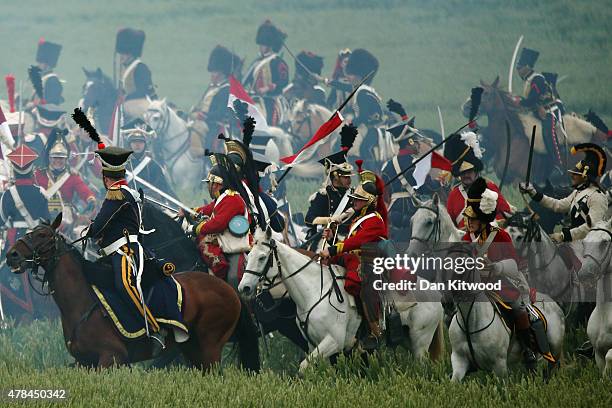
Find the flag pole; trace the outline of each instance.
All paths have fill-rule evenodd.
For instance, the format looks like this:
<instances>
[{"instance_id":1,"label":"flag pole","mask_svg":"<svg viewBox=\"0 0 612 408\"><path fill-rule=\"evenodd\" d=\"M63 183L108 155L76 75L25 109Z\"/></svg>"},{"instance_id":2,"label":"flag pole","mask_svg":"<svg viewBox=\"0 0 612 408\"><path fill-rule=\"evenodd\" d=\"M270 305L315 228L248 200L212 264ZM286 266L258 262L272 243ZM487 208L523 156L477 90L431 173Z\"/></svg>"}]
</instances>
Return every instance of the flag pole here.
<instances>
[{"instance_id":1,"label":"flag pole","mask_svg":"<svg viewBox=\"0 0 612 408\"><path fill-rule=\"evenodd\" d=\"M361 86L373 75L375 71L372 71L361 80L360 82L347 97L343 102L333 113L330 117L325 123L329 122L335 115L341 112L341 111L348 103L356 93ZM288 167L280 177L275 184L278 186L291 170L294 167Z\"/></svg>"}]
</instances>

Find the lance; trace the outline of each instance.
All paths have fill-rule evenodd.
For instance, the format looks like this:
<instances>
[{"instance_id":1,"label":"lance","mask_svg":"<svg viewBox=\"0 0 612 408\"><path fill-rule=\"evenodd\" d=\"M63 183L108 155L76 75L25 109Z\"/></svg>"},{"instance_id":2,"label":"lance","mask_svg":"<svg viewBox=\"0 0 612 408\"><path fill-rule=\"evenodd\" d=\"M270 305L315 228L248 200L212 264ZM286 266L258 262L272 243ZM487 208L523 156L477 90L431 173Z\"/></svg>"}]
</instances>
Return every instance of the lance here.
<instances>
[{"instance_id":1,"label":"lance","mask_svg":"<svg viewBox=\"0 0 612 408\"><path fill-rule=\"evenodd\" d=\"M164 198L171 202L175 204L191 215L198 216L199 214L193 210L188 206L177 199L164 192L148 182L137 175L134 176L130 171L126 171L126 174L135 179L139 183L143 186L155 192Z\"/></svg>"},{"instance_id":2,"label":"lance","mask_svg":"<svg viewBox=\"0 0 612 408\"><path fill-rule=\"evenodd\" d=\"M361 86L373 75L375 71L372 71L361 80L361 81L353 90L334 112L330 117L325 123L329 122L336 114L341 112L341 111L348 103L353 97ZM278 180L276 184L278 186L280 183L287 175L293 167L293 166L286 169L285 171Z\"/></svg>"}]
</instances>

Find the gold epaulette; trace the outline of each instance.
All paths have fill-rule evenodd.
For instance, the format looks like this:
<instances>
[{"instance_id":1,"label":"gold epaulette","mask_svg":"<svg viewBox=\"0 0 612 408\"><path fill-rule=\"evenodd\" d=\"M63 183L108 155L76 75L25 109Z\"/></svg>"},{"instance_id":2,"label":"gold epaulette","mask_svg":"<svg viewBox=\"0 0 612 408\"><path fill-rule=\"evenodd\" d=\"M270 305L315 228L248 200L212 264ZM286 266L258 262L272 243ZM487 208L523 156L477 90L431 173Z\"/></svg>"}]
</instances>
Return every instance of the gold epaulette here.
<instances>
[{"instance_id":1,"label":"gold epaulette","mask_svg":"<svg viewBox=\"0 0 612 408\"><path fill-rule=\"evenodd\" d=\"M227 196L233 196L237 194L239 194L235 191L230 189L227 189L225 193L226 193Z\"/></svg>"},{"instance_id":2,"label":"gold epaulette","mask_svg":"<svg viewBox=\"0 0 612 408\"><path fill-rule=\"evenodd\" d=\"M105 199L110 200L122 200L125 198L123 192L122 192L120 187L112 187L107 191Z\"/></svg>"}]
</instances>

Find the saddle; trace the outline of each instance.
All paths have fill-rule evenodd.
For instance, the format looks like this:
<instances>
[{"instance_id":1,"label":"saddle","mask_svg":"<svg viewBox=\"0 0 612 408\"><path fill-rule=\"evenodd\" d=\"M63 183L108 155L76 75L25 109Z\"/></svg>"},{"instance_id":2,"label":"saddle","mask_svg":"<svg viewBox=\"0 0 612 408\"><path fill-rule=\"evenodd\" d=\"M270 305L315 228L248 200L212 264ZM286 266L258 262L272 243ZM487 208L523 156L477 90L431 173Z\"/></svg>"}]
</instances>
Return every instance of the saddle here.
<instances>
[{"instance_id":1,"label":"saddle","mask_svg":"<svg viewBox=\"0 0 612 408\"><path fill-rule=\"evenodd\" d=\"M526 306L530 321L530 329L531 333L530 340L530 348L535 352L541 354L543 358L554 364L556 361L550 350L550 347L547 336L547 322L546 318L540 309L534 303ZM515 331L515 327L512 307L505 302L496 292L487 292L487 295L495 310L502 320L513 336Z\"/></svg>"}]
</instances>

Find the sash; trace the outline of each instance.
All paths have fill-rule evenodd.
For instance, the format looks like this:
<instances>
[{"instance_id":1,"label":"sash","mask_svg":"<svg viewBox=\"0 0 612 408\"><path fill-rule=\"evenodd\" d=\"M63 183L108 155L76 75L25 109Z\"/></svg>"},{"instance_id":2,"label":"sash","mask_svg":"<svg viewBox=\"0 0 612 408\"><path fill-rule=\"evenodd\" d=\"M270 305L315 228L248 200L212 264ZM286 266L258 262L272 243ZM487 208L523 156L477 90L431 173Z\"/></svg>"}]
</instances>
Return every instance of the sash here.
<instances>
[{"instance_id":1,"label":"sash","mask_svg":"<svg viewBox=\"0 0 612 408\"><path fill-rule=\"evenodd\" d=\"M377 212L373 212L362 217L353 223L350 228L349 232L347 236L350 237L357 228L362 223L366 220L371 218L377 216Z\"/></svg>"},{"instance_id":2,"label":"sash","mask_svg":"<svg viewBox=\"0 0 612 408\"><path fill-rule=\"evenodd\" d=\"M141 162L133 169L131 173L126 175L126 181L129 182L135 177L139 175L142 170L150 163L151 159L151 157L147 156L145 156Z\"/></svg>"}]
</instances>

